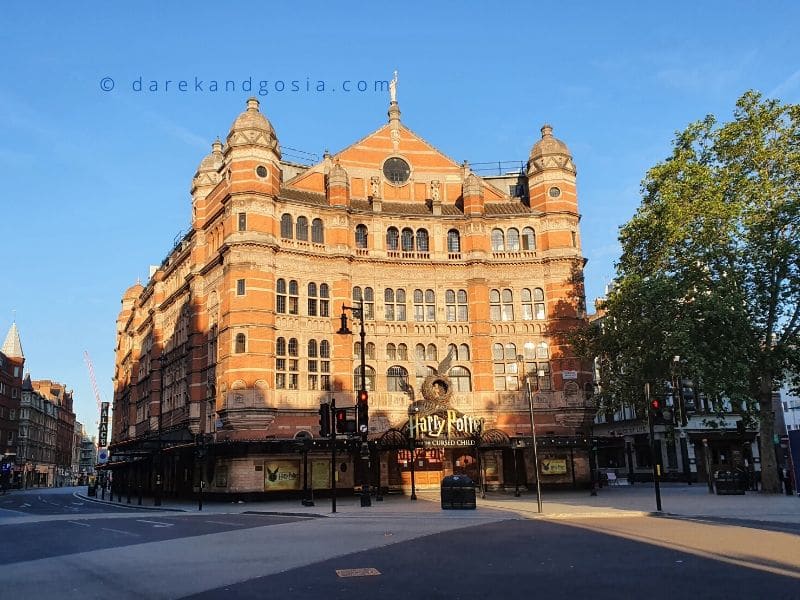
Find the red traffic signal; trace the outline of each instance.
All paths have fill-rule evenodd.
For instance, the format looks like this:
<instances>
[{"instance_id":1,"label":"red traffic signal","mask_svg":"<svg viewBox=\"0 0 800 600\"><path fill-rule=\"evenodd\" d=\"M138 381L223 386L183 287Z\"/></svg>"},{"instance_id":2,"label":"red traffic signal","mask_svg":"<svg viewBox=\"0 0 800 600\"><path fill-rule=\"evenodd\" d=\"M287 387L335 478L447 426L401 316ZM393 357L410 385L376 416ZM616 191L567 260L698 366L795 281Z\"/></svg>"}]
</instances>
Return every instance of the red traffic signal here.
<instances>
[{"instance_id":1,"label":"red traffic signal","mask_svg":"<svg viewBox=\"0 0 800 600\"><path fill-rule=\"evenodd\" d=\"M368 401L368 392L365 390L360 390L358 396L358 403L361 404L366 404Z\"/></svg>"},{"instance_id":2,"label":"red traffic signal","mask_svg":"<svg viewBox=\"0 0 800 600\"><path fill-rule=\"evenodd\" d=\"M661 407L661 403L659 399L652 399L650 403L650 406L653 411L658 411Z\"/></svg>"}]
</instances>

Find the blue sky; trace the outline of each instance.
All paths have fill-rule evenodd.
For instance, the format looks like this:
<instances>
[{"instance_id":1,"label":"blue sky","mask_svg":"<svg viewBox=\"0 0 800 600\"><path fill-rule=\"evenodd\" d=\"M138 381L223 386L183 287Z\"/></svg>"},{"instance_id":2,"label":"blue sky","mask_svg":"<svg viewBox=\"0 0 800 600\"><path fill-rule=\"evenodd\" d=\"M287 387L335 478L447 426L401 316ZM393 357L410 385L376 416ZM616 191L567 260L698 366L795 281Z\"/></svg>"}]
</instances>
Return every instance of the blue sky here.
<instances>
[{"instance_id":1,"label":"blue sky","mask_svg":"<svg viewBox=\"0 0 800 600\"><path fill-rule=\"evenodd\" d=\"M0 328L4 336L15 311L31 376L60 380L75 389L78 418L93 430L97 412L83 359L84 349L92 355L103 399L111 400L115 325L122 292L166 256L176 235L189 225L191 176L216 135L223 139L249 93L208 91L209 80L325 80L333 92L271 92L260 99L282 145L315 153L339 150L386 122L387 94L336 90L342 80L383 80L400 70L399 99L404 123L454 159L472 161L525 160L545 121L569 145L577 163L588 300L601 294L618 256L617 231L639 204L639 183L648 168L668 155L674 132L710 112L726 120L738 96L751 87L785 102L800 103L800 4L793 2L577 2L565 3L329 3L142 3L79 2L5 6L0 34L0 137L2 275L0 279ZM146 92L150 80L173 81L170 91ZM100 90L105 76L114 79L114 90ZM181 79L192 82L185 93L173 87ZM131 87L140 76L146 87L141 93ZM194 77L204 80L204 91L194 91Z\"/></svg>"}]
</instances>

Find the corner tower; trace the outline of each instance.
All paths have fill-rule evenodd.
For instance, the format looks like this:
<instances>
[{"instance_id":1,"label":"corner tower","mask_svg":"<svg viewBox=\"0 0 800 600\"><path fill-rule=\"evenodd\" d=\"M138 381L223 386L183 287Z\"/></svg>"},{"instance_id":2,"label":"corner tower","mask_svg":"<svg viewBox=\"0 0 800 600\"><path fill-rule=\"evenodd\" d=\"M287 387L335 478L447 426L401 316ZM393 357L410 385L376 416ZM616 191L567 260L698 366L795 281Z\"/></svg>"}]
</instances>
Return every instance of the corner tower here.
<instances>
[{"instance_id":1,"label":"corner tower","mask_svg":"<svg viewBox=\"0 0 800 600\"><path fill-rule=\"evenodd\" d=\"M258 99L252 97L247 100L247 109L236 118L228 134L224 151L225 176L229 181L231 193L242 192L260 192L275 196L280 193L282 173L280 165L281 153L275 132L269 120L260 112Z\"/></svg>"}]
</instances>

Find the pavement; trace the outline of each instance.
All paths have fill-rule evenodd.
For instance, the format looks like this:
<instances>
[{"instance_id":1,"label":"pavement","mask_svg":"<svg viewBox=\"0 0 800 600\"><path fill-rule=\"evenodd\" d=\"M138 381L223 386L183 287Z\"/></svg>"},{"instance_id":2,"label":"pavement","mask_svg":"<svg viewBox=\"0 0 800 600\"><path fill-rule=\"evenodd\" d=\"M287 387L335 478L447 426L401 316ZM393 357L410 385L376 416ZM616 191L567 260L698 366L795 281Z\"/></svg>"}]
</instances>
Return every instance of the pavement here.
<instances>
[{"instance_id":1,"label":"pavement","mask_svg":"<svg viewBox=\"0 0 800 600\"><path fill-rule=\"evenodd\" d=\"M511 492L488 492L485 498L477 498L478 511L513 513L524 518L567 519L657 515L699 518L746 520L765 522L800 524L800 497L749 492L744 495L723 495L709 494L706 485L661 484L662 512L657 511L653 484L601 488L594 497L587 490L575 491L542 491L542 511L539 515L535 493L523 491L518 498ZM251 502L204 501L203 513L237 513L252 512L277 515L320 516L328 517L389 514L462 513L466 511L442 511L439 504L439 491L418 491L418 501L412 501L405 495L386 495L381 503L372 498L372 507L361 507L359 497L348 496L337 499L337 513L332 515L330 498L318 498L312 507L302 506L299 500L270 500ZM154 507L152 498L143 498L142 508L186 512L198 512L197 500L164 498L161 507ZM76 493L83 499L120 507L138 507L136 497L129 506L124 495L123 503L87 497L85 487Z\"/></svg>"}]
</instances>

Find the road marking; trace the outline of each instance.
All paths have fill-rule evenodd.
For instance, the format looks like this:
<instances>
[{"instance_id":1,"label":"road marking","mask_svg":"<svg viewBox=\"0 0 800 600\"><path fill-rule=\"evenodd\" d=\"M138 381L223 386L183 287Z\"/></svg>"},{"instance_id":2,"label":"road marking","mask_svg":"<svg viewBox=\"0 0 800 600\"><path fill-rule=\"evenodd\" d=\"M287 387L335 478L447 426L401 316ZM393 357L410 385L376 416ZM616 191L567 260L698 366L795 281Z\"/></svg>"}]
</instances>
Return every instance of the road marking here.
<instances>
[{"instance_id":1,"label":"road marking","mask_svg":"<svg viewBox=\"0 0 800 600\"><path fill-rule=\"evenodd\" d=\"M156 527L170 527L174 525L173 523L166 523L155 521L140 519L135 520L138 522L152 524Z\"/></svg>"},{"instance_id":2,"label":"road marking","mask_svg":"<svg viewBox=\"0 0 800 600\"><path fill-rule=\"evenodd\" d=\"M100 528L104 530L122 534L136 537L140 537L140 535L126 531L110 528Z\"/></svg>"},{"instance_id":3,"label":"road marking","mask_svg":"<svg viewBox=\"0 0 800 600\"><path fill-rule=\"evenodd\" d=\"M83 506L85 504L82 502L71 502L71 504L79 506Z\"/></svg>"},{"instance_id":4,"label":"road marking","mask_svg":"<svg viewBox=\"0 0 800 600\"><path fill-rule=\"evenodd\" d=\"M205 520L204 522L208 523L224 525L233 526L242 526L245 524L221 521L209 520Z\"/></svg>"},{"instance_id":5,"label":"road marking","mask_svg":"<svg viewBox=\"0 0 800 600\"><path fill-rule=\"evenodd\" d=\"M373 568L360 568L356 569L342 569L336 570L336 574L341 578L371 576L376 576L381 574L377 569Z\"/></svg>"},{"instance_id":6,"label":"road marking","mask_svg":"<svg viewBox=\"0 0 800 600\"><path fill-rule=\"evenodd\" d=\"M80 526L89 527L91 526L89 524L73 521L66 521L69 523Z\"/></svg>"},{"instance_id":7,"label":"road marking","mask_svg":"<svg viewBox=\"0 0 800 600\"><path fill-rule=\"evenodd\" d=\"M28 503L25 503L21 504L20 508L26 508L32 506Z\"/></svg>"}]
</instances>

